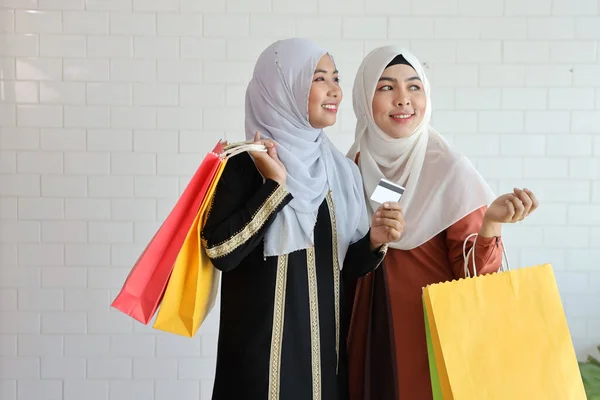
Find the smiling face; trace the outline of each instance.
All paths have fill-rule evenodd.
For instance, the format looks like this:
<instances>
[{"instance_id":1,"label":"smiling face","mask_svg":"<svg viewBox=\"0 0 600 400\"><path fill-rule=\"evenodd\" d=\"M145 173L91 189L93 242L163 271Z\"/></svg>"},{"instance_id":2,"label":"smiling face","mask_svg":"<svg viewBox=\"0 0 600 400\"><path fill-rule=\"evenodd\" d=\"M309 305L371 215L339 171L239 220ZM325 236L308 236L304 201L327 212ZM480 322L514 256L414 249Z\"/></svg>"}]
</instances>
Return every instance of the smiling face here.
<instances>
[{"instance_id":1,"label":"smiling face","mask_svg":"<svg viewBox=\"0 0 600 400\"><path fill-rule=\"evenodd\" d=\"M312 127L319 129L334 125L336 121L337 111L342 98L342 91L339 85L339 80L338 73L329 55L324 55L316 66L310 91L308 103L308 111L309 121Z\"/></svg>"},{"instance_id":2,"label":"smiling face","mask_svg":"<svg viewBox=\"0 0 600 400\"><path fill-rule=\"evenodd\" d=\"M426 109L427 101L423 83L416 72L411 66L403 64L397 64L389 67L384 70L377 84L372 103L372 110L375 123L384 133L393 138L401 138L411 136L415 131L416 127L420 124L424 117Z\"/></svg>"}]
</instances>

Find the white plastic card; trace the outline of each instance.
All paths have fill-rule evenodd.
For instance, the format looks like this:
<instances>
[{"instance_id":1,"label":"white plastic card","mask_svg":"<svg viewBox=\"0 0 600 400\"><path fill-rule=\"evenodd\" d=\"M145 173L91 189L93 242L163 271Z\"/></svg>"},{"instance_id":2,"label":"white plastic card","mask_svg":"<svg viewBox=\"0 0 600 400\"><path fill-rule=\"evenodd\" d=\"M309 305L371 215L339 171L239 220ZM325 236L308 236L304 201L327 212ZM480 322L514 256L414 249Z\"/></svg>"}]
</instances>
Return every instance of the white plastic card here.
<instances>
[{"instance_id":1,"label":"white plastic card","mask_svg":"<svg viewBox=\"0 0 600 400\"><path fill-rule=\"evenodd\" d=\"M405 190L405 188L401 186L382 178L373 192L370 198L371 200L380 204L387 202L398 202L402 196Z\"/></svg>"}]
</instances>

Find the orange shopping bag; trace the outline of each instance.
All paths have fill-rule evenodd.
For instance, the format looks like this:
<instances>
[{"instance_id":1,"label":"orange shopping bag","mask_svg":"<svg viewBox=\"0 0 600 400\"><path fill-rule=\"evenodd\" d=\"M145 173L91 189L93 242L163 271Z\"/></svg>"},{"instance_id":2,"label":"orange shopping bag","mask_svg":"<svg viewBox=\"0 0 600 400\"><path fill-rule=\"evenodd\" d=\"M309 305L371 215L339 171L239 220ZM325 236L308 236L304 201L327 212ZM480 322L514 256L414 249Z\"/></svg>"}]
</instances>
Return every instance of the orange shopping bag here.
<instances>
[{"instance_id":1,"label":"orange shopping bag","mask_svg":"<svg viewBox=\"0 0 600 400\"><path fill-rule=\"evenodd\" d=\"M177 258L155 321L153 327L156 329L189 337L193 337L208 314L214 306L220 278L220 271L215 268L206 254L204 247L201 245L200 234L208 216L217 184L227 160L223 160L220 164L216 175L201 205L198 213L190 229L180 252Z\"/></svg>"},{"instance_id":2,"label":"orange shopping bag","mask_svg":"<svg viewBox=\"0 0 600 400\"><path fill-rule=\"evenodd\" d=\"M215 304L221 272L215 268L207 255L200 238L200 234L205 224L214 200L214 194L220 178L229 157L247 151L265 151L264 147L243 142L226 147L216 173L204 198L175 262L174 268L168 283L166 291L153 327L160 330L188 337L193 337Z\"/></svg>"},{"instance_id":3,"label":"orange shopping bag","mask_svg":"<svg viewBox=\"0 0 600 400\"><path fill-rule=\"evenodd\" d=\"M119 293L112 303L111 306L144 324L148 323L155 313L161 300L175 261L185 238L219 166L224 148L220 141L211 152L207 154L178 201L168 216L136 262Z\"/></svg>"},{"instance_id":4,"label":"orange shopping bag","mask_svg":"<svg viewBox=\"0 0 600 400\"><path fill-rule=\"evenodd\" d=\"M217 294L221 272L214 267L201 241L200 236L214 200L214 195L228 158L245 151L260 150L266 150L263 146L242 143L228 146L225 151L216 173L204 198L176 260L167 288L153 328L183 336L193 337L202 323L213 308Z\"/></svg>"}]
</instances>

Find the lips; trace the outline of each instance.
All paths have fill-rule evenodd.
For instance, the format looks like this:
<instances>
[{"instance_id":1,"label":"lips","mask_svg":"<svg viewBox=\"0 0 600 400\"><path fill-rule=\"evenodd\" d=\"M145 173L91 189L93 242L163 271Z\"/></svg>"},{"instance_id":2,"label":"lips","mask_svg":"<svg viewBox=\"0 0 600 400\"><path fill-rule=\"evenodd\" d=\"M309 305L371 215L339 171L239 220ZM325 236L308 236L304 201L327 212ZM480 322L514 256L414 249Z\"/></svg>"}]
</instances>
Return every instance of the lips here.
<instances>
[{"instance_id":1,"label":"lips","mask_svg":"<svg viewBox=\"0 0 600 400\"><path fill-rule=\"evenodd\" d=\"M327 111L336 113L338 110L338 104L336 103L327 103L322 105L322 107Z\"/></svg>"},{"instance_id":2,"label":"lips","mask_svg":"<svg viewBox=\"0 0 600 400\"><path fill-rule=\"evenodd\" d=\"M414 113L410 114L411 113L401 113L397 114L393 114L389 117L395 122L401 124L407 124L411 122L413 122L412 121L414 117Z\"/></svg>"}]
</instances>

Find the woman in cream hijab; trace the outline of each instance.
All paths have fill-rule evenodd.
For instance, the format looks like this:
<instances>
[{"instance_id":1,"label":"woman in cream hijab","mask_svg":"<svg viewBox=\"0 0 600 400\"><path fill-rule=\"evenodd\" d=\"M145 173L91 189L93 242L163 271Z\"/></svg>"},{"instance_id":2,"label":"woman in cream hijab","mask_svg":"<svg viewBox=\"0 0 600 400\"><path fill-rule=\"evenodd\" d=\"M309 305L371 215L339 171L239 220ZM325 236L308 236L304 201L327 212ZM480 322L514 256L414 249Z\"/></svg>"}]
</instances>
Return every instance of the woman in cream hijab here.
<instances>
[{"instance_id":1,"label":"woman in cream hijab","mask_svg":"<svg viewBox=\"0 0 600 400\"><path fill-rule=\"evenodd\" d=\"M353 101L357 122L355 143L347 155L357 163L363 177L365 195L367 200L382 178L404 187L405 191L400 201L405 221L402 237L391 243L382 267L357 281L353 298L353 311L348 343L351 399L393 399L430 400L432 396L429 374L422 301L422 288L430 284L464 277L463 244L474 251L477 271L482 274L498 271L502 260L501 224L521 221L537 208L537 200L531 191L516 189L497 198L470 162L447 142L430 124L432 109L429 83L422 66L415 56L403 48L387 46L373 50L363 61L354 82ZM367 207L370 215L379 216L379 204L368 200Z\"/></svg>"}]
</instances>

